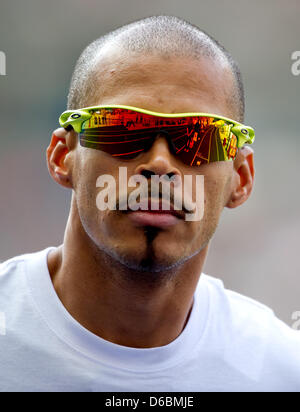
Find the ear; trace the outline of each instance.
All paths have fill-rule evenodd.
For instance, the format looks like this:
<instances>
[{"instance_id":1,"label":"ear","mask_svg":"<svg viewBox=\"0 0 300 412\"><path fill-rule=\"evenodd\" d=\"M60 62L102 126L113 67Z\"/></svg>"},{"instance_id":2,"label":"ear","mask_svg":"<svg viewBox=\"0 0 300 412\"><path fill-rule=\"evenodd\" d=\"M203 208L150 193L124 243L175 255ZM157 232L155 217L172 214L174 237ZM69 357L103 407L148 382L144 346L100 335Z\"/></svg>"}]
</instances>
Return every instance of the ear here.
<instances>
[{"instance_id":1,"label":"ear","mask_svg":"<svg viewBox=\"0 0 300 412\"><path fill-rule=\"evenodd\" d=\"M51 141L47 149L47 161L49 172L52 177L56 182L65 187L69 188L73 187L72 183L70 166L69 157L72 148L67 143L67 138L70 133L72 133L63 128L59 128L54 131L52 135Z\"/></svg>"},{"instance_id":2,"label":"ear","mask_svg":"<svg viewBox=\"0 0 300 412\"><path fill-rule=\"evenodd\" d=\"M249 197L252 191L253 187L255 171L254 168L253 149L245 145L242 149L240 149L236 158L234 161L234 170L232 180L231 191L231 195L225 207L234 208L244 203Z\"/></svg>"}]
</instances>

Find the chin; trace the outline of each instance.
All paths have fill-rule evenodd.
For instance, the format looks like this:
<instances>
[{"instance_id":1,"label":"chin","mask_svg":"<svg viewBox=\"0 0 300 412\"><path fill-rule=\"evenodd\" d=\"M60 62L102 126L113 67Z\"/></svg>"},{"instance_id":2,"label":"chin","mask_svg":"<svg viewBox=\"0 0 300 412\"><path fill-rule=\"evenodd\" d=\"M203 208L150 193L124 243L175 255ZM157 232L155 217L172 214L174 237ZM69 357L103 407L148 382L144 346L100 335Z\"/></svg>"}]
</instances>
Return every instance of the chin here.
<instances>
[{"instance_id":1,"label":"chin","mask_svg":"<svg viewBox=\"0 0 300 412\"><path fill-rule=\"evenodd\" d=\"M146 258L135 261L133 259L129 260L124 260L123 264L129 269L141 272L156 273L165 272L169 271L173 269L179 265L179 261L174 261L159 259L151 257L146 257Z\"/></svg>"},{"instance_id":2,"label":"chin","mask_svg":"<svg viewBox=\"0 0 300 412\"><path fill-rule=\"evenodd\" d=\"M131 278L149 280L158 280L169 279L177 272L174 270L191 257L186 257L174 255L170 255L167 250L163 251L161 247L159 253L154 253L153 250L143 250L145 252L137 251L133 254L124 253L120 255L114 253L112 257L126 269L133 274L129 275ZM152 273L154 276L150 276Z\"/></svg>"}]
</instances>

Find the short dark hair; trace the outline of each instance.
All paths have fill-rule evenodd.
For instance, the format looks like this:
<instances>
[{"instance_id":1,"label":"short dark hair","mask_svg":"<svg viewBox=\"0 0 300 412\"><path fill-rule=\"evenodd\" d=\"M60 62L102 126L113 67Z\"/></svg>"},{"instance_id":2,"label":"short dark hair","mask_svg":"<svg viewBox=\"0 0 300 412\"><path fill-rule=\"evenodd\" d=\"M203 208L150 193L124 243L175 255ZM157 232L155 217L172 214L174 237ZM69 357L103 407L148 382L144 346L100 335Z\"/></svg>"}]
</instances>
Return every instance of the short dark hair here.
<instances>
[{"instance_id":1,"label":"short dark hair","mask_svg":"<svg viewBox=\"0 0 300 412\"><path fill-rule=\"evenodd\" d=\"M93 77L94 69L98 62L99 54L103 47L115 42L128 52L152 53L159 53L163 55L199 58L205 56L215 59L225 59L231 69L235 82L235 87L233 91L231 99L233 108L240 122L244 121L245 104L244 89L240 68L229 52L216 40L198 27L178 17L161 15L162 16L153 16L130 23L100 37L85 48L78 60L72 78L68 98L68 109L75 109L87 106L91 89L91 80Z\"/></svg>"}]
</instances>

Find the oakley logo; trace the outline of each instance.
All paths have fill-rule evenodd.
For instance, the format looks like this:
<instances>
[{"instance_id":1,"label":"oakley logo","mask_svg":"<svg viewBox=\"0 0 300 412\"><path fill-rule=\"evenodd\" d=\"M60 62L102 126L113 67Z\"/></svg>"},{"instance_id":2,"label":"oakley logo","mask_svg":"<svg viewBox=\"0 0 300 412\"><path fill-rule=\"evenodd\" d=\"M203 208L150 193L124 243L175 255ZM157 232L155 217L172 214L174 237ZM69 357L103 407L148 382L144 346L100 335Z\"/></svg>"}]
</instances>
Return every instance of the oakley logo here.
<instances>
[{"instance_id":1,"label":"oakley logo","mask_svg":"<svg viewBox=\"0 0 300 412\"><path fill-rule=\"evenodd\" d=\"M0 336L5 336L6 334L6 323L5 314L4 312L0 312Z\"/></svg>"},{"instance_id":2,"label":"oakley logo","mask_svg":"<svg viewBox=\"0 0 300 412\"><path fill-rule=\"evenodd\" d=\"M6 74L6 56L4 52L0 51L0 74L1 76L5 76Z\"/></svg>"},{"instance_id":3,"label":"oakley logo","mask_svg":"<svg viewBox=\"0 0 300 412\"><path fill-rule=\"evenodd\" d=\"M292 329L296 330L300 330L300 311L297 311L292 314L292 320L294 320L295 321L292 326Z\"/></svg>"},{"instance_id":4,"label":"oakley logo","mask_svg":"<svg viewBox=\"0 0 300 412\"><path fill-rule=\"evenodd\" d=\"M152 175L149 188L149 179L142 175L132 175L128 181L127 167L119 167L119 176L118 183L119 189L117 198L117 183L114 177L107 174L99 176L96 182L96 187L103 188L98 194L96 198L96 204L98 209L102 211L109 210L119 210L124 211L129 210L133 211L142 210L181 211L181 215L187 221L201 221L204 215L204 176L200 175L185 175L183 182L180 176L169 177L168 175ZM131 191L128 196L128 188L136 188ZM196 201L193 201L193 192L195 192ZM195 177L195 183L193 186L193 177Z\"/></svg>"},{"instance_id":5,"label":"oakley logo","mask_svg":"<svg viewBox=\"0 0 300 412\"><path fill-rule=\"evenodd\" d=\"M291 59L296 61L292 64L291 68L292 74L295 76L299 76L300 74L300 51L296 51L292 53Z\"/></svg>"}]
</instances>

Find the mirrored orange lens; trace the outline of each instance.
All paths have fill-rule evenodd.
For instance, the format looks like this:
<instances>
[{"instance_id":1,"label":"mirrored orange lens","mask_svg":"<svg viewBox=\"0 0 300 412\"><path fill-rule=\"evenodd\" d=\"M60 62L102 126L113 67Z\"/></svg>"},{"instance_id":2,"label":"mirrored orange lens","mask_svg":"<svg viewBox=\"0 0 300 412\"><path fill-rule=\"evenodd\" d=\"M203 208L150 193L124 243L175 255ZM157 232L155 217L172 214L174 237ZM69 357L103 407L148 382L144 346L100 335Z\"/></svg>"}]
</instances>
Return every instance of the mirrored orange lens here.
<instances>
[{"instance_id":1,"label":"mirrored orange lens","mask_svg":"<svg viewBox=\"0 0 300 412\"><path fill-rule=\"evenodd\" d=\"M184 164L192 166L199 166L210 162L231 160L235 158L237 153L237 137L231 133L231 124L219 119L211 117L182 117L176 118L160 117L123 109L115 108L111 109L103 109L93 112L91 118L83 123L82 130L80 134L80 144L85 147L100 150L125 160L134 158L144 151L149 150L155 139L160 134L164 134L168 141L171 152L180 158Z\"/></svg>"}]
</instances>

